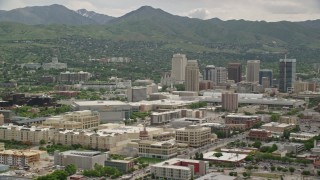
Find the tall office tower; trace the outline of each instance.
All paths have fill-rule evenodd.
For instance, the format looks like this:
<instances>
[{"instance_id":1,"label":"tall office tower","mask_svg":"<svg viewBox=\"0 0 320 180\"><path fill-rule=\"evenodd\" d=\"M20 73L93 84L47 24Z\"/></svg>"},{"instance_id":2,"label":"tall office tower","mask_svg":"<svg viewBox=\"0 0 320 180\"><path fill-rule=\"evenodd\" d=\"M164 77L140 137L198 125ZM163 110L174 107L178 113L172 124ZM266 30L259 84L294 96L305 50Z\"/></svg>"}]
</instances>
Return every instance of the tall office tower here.
<instances>
[{"instance_id":1,"label":"tall office tower","mask_svg":"<svg viewBox=\"0 0 320 180\"><path fill-rule=\"evenodd\" d=\"M213 82L215 86L216 85L222 84L226 83L227 79L227 72L226 68L222 67L216 67L213 65L207 65L203 73L203 79L205 80L209 80Z\"/></svg>"},{"instance_id":2,"label":"tall office tower","mask_svg":"<svg viewBox=\"0 0 320 180\"><path fill-rule=\"evenodd\" d=\"M241 72L242 74L242 68L241 63L229 63L228 66L228 80L234 80L236 84L237 83L240 82L242 78Z\"/></svg>"},{"instance_id":3,"label":"tall office tower","mask_svg":"<svg viewBox=\"0 0 320 180\"><path fill-rule=\"evenodd\" d=\"M260 86L261 84L264 89L266 88L270 88L270 82L269 77L262 77L261 83Z\"/></svg>"},{"instance_id":4,"label":"tall office tower","mask_svg":"<svg viewBox=\"0 0 320 180\"><path fill-rule=\"evenodd\" d=\"M238 109L238 94L234 93L225 92L223 93L222 94L222 108L227 111L236 111L234 110Z\"/></svg>"},{"instance_id":5,"label":"tall office tower","mask_svg":"<svg viewBox=\"0 0 320 180\"><path fill-rule=\"evenodd\" d=\"M280 59L279 68L280 72L279 73L279 91L282 92L291 92L294 86L295 79L296 75L296 59Z\"/></svg>"},{"instance_id":6,"label":"tall office tower","mask_svg":"<svg viewBox=\"0 0 320 180\"><path fill-rule=\"evenodd\" d=\"M184 82L185 80L185 69L187 64L187 60L186 55L182 54L174 54L172 59L172 63L171 76L173 80L176 84L180 84Z\"/></svg>"},{"instance_id":7,"label":"tall office tower","mask_svg":"<svg viewBox=\"0 0 320 180\"><path fill-rule=\"evenodd\" d=\"M246 81L249 82L258 82L259 80L259 76L260 64L260 60L248 60L247 63L247 68Z\"/></svg>"},{"instance_id":8,"label":"tall office tower","mask_svg":"<svg viewBox=\"0 0 320 180\"><path fill-rule=\"evenodd\" d=\"M262 82L263 77L267 77L268 78L270 82L269 86L272 87L273 85L273 71L270 69L261 69L259 72L259 84L262 85L263 85Z\"/></svg>"},{"instance_id":9,"label":"tall office tower","mask_svg":"<svg viewBox=\"0 0 320 180\"><path fill-rule=\"evenodd\" d=\"M186 91L194 91L198 92L199 90L199 69L198 65L197 60L189 60L188 62L187 60L187 65L185 69L185 83Z\"/></svg>"}]
</instances>

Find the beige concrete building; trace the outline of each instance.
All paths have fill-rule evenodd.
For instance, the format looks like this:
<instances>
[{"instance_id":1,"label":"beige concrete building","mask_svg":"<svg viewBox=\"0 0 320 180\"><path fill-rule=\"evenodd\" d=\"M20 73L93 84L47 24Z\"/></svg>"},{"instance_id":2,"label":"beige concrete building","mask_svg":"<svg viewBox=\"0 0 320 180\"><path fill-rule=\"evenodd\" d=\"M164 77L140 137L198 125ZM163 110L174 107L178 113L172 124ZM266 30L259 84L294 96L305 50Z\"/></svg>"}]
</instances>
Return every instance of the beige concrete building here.
<instances>
[{"instance_id":1,"label":"beige concrete building","mask_svg":"<svg viewBox=\"0 0 320 180\"><path fill-rule=\"evenodd\" d=\"M222 103L222 108L227 111L236 111L234 110L238 109L238 94L230 92L224 92L226 93L222 93L222 99L221 97Z\"/></svg>"},{"instance_id":2,"label":"beige concrete building","mask_svg":"<svg viewBox=\"0 0 320 180\"><path fill-rule=\"evenodd\" d=\"M0 151L4 151L5 149L5 143L2 143L1 141L0 146Z\"/></svg>"},{"instance_id":3,"label":"beige concrete building","mask_svg":"<svg viewBox=\"0 0 320 180\"><path fill-rule=\"evenodd\" d=\"M3 125L4 123L4 115L2 114L0 114L0 125Z\"/></svg>"},{"instance_id":4,"label":"beige concrete building","mask_svg":"<svg viewBox=\"0 0 320 180\"><path fill-rule=\"evenodd\" d=\"M270 86L270 81L269 77L262 77L262 84L261 84L263 88L263 89L270 88L271 84Z\"/></svg>"},{"instance_id":5,"label":"beige concrete building","mask_svg":"<svg viewBox=\"0 0 320 180\"><path fill-rule=\"evenodd\" d=\"M39 151L25 150L3 150L5 151L0 151L0 164L3 164L13 166L29 166L34 164L35 163L39 162L40 158L40 153Z\"/></svg>"},{"instance_id":6,"label":"beige concrete building","mask_svg":"<svg viewBox=\"0 0 320 180\"><path fill-rule=\"evenodd\" d=\"M51 142L51 139L52 141L54 135L53 131L49 128L38 128L34 127L28 128L26 127L9 124L10 125L6 125L0 126L0 139L5 140L12 140L30 143L34 145L38 145L42 139L46 141L47 142Z\"/></svg>"},{"instance_id":7,"label":"beige concrete building","mask_svg":"<svg viewBox=\"0 0 320 180\"><path fill-rule=\"evenodd\" d=\"M260 60L248 60L247 63L247 72L246 81L249 82L259 82L259 78L260 64Z\"/></svg>"},{"instance_id":8,"label":"beige concrete building","mask_svg":"<svg viewBox=\"0 0 320 180\"><path fill-rule=\"evenodd\" d=\"M176 142L179 143L183 143L187 144L192 147L200 147L206 145L210 143L212 138L211 133L211 129L206 127L202 127L197 125L190 125L185 128L176 129Z\"/></svg>"},{"instance_id":9,"label":"beige concrete building","mask_svg":"<svg viewBox=\"0 0 320 180\"><path fill-rule=\"evenodd\" d=\"M306 141L316 136L317 136L317 134L307 133L301 132L299 133L290 133L290 138L288 139L292 139Z\"/></svg>"},{"instance_id":10,"label":"beige concrete building","mask_svg":"<svg viewBox=\"0 0 320 180\"><path fill-rule=\"evenodd\" d=\"M272 123L268 123L261 126L262 129L265 129L271 131L273 133L283 133L285 131L289 131L297 127L296 126L295 124L287 124L283 123L271 122Z\"/></svg>"},{"instance_id":11,"label":"beige concrete building","mask_svg":"<svg viewBox=\"0 0 320 180\"><path fill-rule=\"evenodd\" d=\"M114 147L120 148L126 145L130 141L128 137L128 134L124 133L111 133L100 131L94 132L96 131L74 130L66 130L62 131L56 131L54 137L54 141L57 145L59 143L64 145L68 145L79 144L85 147L86 147L94 149L109 150L112 148L116 148Z\"/></svg>"},{"instance_id":12,"label":"beige concrete building","mask_svg":"<svg viewBox=\"0 0 320 180\"><path fill-rule=\"evenodd\" d=\"M142 140L138 143L139 145L139 156L146 157L164 159L169 159L176 156L178 151L177 146L174 141L165 141L159 142L147 140Z\"/></svg>"},{"instance_id":13,"label":"beige concrete building","mask_svg":"<svg viewBox=\"0 0 320 180\"><path fill-rule=\"evenodd\" d=\"M82 129L97 128L100 123L100 115L98 112L94 111L86 110L82 110L84 111L77 111L68 113L64 115L51 117L42 123L43 126L50 126L55 128L74 129Z\"/></svg>"},{"instance_id":14,"label":"beige concrete building","mask_svg":"<svg viewBox=\"0 0 320 180\"><path fill-rule=\"evenodd\" d=\"M291 124L297 124L297 117L293 116L281 116L278 122L280 123Z\"/></svg>"},{"instance_id":15,"label":"beige concrete building","mask_svg":"<svg viewBox=\"0 0 320 180\"><path fill-rule=\"evenodd\" d=\"M172 60L171 78L173 79L174 83L180 84L184 82L185 80L185 70L187 63L187 59L185 54L174 54Z\"/></svg>"},{"instance_id":16,"label":"beige concrete building","mask_svg":"<svg viewBox=\"0 0 320 180\"><path fill-rule=\"evenodd\" d=\"M155 175L155 179L162 179L183 180L187 180L192 179L192 177L198 176L202 176L206 174L209 168L209 163L205 161L194 160L173 158L153 165L151 165L151 173Z\"/></svg>"},{"instance_id":17,"label":"beige concrete building","mask_svg":"<svg viewBox=\"0 0 320 180\"><path fill-rule=\"evenodd\" d=\"M54 164L57 165L65 166L70 164L74 164L77 168L84 169L93 169L95 164L102 165L103 167L106 159L106 154L102 153L99 151L79 151L71 150L69 151L62 152L56 151L54 154Z\"/></svg>"},{"instance_id":18,"label":"beige concrete building","mask_svg":"<svg viewBox=\"0 0 320 180\"><path fill-rule=\"evenodd\" d=\"M308 91L309 83L307 82L300 81L296 81L294 84L294 92L296 93L305 92L303 91Z\"/></svg>"},{"instance_id":19,"label":"beige concrete building","mask_svg":"<svg viewBox=\"0 0 320 180\"><path fill-rule=\"evenodd\" d=\"M158 112L153 112L151 115L151 121L150 119L151 125L160 125L169 123L171 120L176 119L181 117L181 110L172 110L174 111Z\"/></svg>"},{"instance_id":20,"label":"beige concrete building","mask_svg":"<svg viewBox=\"0 0 320 180\"><path fill-rule=\"evenodd\" d=\"M197 60L189 60L187 63L185 73L185 90L188 91L193 91L198 92L199 90L199 69Z\"/></svg>"}]
</instances>

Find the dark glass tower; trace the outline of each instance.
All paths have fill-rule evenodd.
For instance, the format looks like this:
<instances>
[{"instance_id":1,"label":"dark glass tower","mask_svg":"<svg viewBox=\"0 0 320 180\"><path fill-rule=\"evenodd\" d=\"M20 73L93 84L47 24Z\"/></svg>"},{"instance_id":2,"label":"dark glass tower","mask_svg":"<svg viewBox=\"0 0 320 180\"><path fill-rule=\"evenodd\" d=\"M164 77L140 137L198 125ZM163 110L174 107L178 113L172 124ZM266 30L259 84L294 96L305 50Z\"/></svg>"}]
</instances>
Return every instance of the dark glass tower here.
<instances>
[{"instance_id":1,"label":"dark glass tower","mask_svg":"<svg viewBox=\"0 0 320 180\"><path fill-rule=\"evenodd\" d=\"M291 92L292 88L293 90L296 74L296 59L280 59L279 68L280 72L279 73L279 91L282 92Z\"/></svg>"}]
</instances>

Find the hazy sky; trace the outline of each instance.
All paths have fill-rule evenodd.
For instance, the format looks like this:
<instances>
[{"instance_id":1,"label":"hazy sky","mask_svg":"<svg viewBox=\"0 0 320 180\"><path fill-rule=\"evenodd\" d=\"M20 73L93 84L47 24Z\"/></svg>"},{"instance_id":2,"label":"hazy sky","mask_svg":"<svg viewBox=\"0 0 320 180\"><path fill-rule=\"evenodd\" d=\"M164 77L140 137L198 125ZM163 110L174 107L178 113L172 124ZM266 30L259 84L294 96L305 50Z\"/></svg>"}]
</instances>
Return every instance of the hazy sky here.
<instances>
[{"instance_id":1,"label":"hazy sky","mask_svg":"<svg viewBox=\"0 0 320 180\"><path fill-rule=\"evenodd\" d=\"M28 6L38 6L54 4L60 4L74 10L83 8L105 14L117 17L136 9L142 6L147 5L162 9L172 14L197 18L206 19L217 17L224 20L235 19L256 20L277 21L284 20L295 21L320 19L320 0L0 0L0 9L7 10Z\"/></svg>"}]
</instances>

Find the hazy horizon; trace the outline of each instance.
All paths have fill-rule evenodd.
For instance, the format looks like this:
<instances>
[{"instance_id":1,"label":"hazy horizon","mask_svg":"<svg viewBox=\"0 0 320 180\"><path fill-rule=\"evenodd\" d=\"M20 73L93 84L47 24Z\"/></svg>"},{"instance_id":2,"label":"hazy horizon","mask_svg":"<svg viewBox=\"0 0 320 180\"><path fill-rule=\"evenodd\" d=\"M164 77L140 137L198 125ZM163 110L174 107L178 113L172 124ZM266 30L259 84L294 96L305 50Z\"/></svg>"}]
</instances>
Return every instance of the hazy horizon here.
<instances>
[{"instance_id":1,"label":"hazy horizon","mask_svg":"<svg viewBox=\"0 0 320 180\"><path fill-rule=\"evenodd\" d=\"M118 17L137 9L142 6L151 6L155 8L159 8L174 15L186 16L193 18L205 19L218 18L224 20L243 19L253 21L266 21L270 22L281 21L300 21L320 19L320 1L316 0L307 0L303 1L297 0L270 0L266 1L262 0L224 0L223 2L218 0L200 0L196 1L192 0L183 0L177 4L169 0L163 0L159 1L155 0L110 0L106 1L102 0L96 0L92 1L86 0L45 0L41 1L35 0L28 0L27 2L23 0L0 0L0 10L9 10L31 6L45 6L55 4L59 4L73 10L84 9L111 16Z\"/></svg>"}]
</instances>

